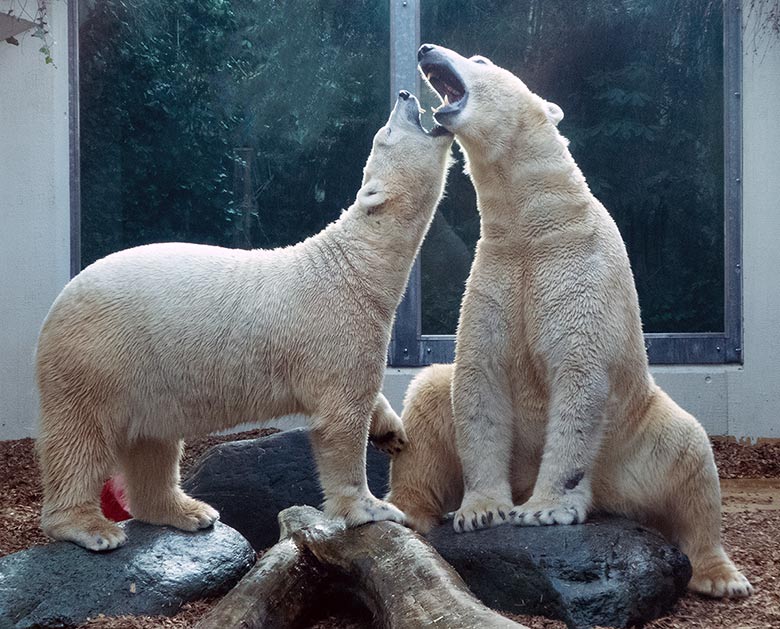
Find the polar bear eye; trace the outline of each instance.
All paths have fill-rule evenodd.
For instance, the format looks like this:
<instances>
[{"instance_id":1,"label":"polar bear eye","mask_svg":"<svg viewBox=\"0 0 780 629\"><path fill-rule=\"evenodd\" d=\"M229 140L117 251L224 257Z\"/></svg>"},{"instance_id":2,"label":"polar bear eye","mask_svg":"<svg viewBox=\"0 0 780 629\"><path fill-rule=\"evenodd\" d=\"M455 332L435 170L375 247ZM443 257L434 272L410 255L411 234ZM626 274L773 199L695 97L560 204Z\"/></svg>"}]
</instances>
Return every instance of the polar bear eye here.
<instances>
[{"instance_id":1,"label":"polar bear eye","mask_svg":"<svg viewBox=\"0 0 780 629\"><path fill-rule=\"evenodd\" d=\"M492 63L487 59L483 57L479 56L475 56L470 59L470 60L476 63L484 65L492 65Z\"/></svg>"}]
</instances>

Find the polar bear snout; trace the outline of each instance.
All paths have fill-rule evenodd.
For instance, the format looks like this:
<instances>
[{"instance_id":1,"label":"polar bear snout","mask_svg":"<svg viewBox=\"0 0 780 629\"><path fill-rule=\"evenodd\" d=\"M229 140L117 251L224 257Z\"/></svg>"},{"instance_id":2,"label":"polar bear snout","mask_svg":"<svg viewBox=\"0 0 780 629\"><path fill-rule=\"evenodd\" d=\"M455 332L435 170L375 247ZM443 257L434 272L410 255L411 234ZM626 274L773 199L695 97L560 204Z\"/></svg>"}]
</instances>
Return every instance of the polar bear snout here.
<instances>
[{"instance_id":1,"label":"polar bear snout","mask_svg":"<svg viewBox=\"0 0 780 629\"><path fill-rule=\"evenodd\" d=\"M390 128L402 121L409 122L421 131L425 132L421 123L420 115L421 111L418 99L406 90L401 90L398 95L396 104L390 118Z\"/></svg>"},{"instance_id":2,"label":"polar bear snout","mask_svg":"<svg viewBox=\"0 0 780 629\"><path fill-rule=\"evenodd\" d=\"M421 62L427 54L433 52L436 48L436 46L432 44L422 44L418 50L417 58L418 56L418 62Z\"/></svg>"}]
</instances>

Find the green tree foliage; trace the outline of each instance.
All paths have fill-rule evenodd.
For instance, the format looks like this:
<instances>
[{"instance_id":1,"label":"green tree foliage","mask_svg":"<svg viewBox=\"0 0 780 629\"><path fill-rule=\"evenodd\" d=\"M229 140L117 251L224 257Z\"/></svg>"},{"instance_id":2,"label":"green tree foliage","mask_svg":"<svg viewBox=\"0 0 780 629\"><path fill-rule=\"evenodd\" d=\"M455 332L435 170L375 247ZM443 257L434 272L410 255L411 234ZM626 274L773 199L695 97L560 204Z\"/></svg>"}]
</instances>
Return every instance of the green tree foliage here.
<instances>
[{"instance_id":1,"label":"green tree foliage","mask_svg":"<svg viewBox=\"0 0 780 629\"><path fill-rule=\"evenodd\" d=\"M646 331L681 332L719 331L723 329L723 241L724 219L723 178L723 93L722 6L720 0L590 0L576 3L565 0L441 0L422 3L423 40L439 43L468 55L480 53L516 73L535 91L562 106L566 116L560 126L591 187L615 218L626 242L635 273ZM427 333L452 333L456 327L458 306L466 275L440 271L435 259L448 255L429 241L423 248L423 330ZM450 176L451 191L441 209L446 222L472 250L479 231L472 194L465 189L465 177Z\"/></svg>"},{"instance_id":2,"label":"green tree foliage","mask_svg":"<svg viewBox=\"0 0 780 629\"><path fill-rule=\"evenodd\" d=\"M149 242L180 240L226 245L241 241L263 248L291 244L319 230L354 199L373 134L386 118L388 107L387 3L356 0L347 12L337 0L260 1L242 0L97 0L83 3L80 32L81 98L82 249L84 265L115 250ZM243 215L247 208L253 213L248 224Z\"/></svg>"}]
</instances>

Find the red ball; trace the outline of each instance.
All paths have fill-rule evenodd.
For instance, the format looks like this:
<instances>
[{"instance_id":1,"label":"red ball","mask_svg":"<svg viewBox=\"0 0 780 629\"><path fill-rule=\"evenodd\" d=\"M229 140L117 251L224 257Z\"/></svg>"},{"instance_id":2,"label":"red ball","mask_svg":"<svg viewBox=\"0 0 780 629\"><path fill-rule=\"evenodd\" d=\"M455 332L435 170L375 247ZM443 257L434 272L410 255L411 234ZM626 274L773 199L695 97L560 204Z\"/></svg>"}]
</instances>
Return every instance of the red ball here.
<instances>
[{"instance_id":1,"label":"red ball","mask_svg":"<svg viewBox=\"0 0 780 629\"><path fill-rule=\"evenodd\" d=\"M127 520L133 517L127 510L127 502L122 481L119 477L113 477L106 481L102 489L101 496L101 508L104 515L109 519L116 522Z\"/></svg>"}]
</instances>

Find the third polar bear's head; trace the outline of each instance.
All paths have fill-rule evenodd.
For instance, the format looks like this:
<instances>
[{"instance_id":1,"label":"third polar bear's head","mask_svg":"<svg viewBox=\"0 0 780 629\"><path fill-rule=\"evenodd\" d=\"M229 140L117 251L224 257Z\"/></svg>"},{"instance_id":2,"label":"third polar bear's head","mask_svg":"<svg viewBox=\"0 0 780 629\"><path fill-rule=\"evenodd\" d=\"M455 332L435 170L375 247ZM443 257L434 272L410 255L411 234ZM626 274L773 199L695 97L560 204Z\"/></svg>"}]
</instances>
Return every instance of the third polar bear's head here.
<instances>
[{"instance_id":1,"label":"third polar bear's head","mask_svg":"<svg viewBox=\"0 0 780 629\"><path fill-rule=\"evenodd\" d=\"M467 150L472 145L488 146L503 142L510 137L520 137L529 131L545 127L554 128L564 116L560 107L547 101L535 94L516 76L481 56L465 57L447 48L423 43L418 52L419 68L425 79L443 100L442 106L434 111L435 120L456 135Z\"/></svg>"},{"instance_id":2,"label":"third polar bear's head","mask_svg":"<svg viewBox=\"0 0 780 629\"><path fill-rule=\"evenodd\" d=\"M431 213L443 192L445 176L450 160L450 147L453 141L453 135L443 127L437 125L429 132L423 128L420 119L420 107L417 97L402 89L387 122L375 135L371 153L364 169L362 184L357 196L357 203L370 215L391 211L396 218Z\"/></svg>"}]
</instances>

